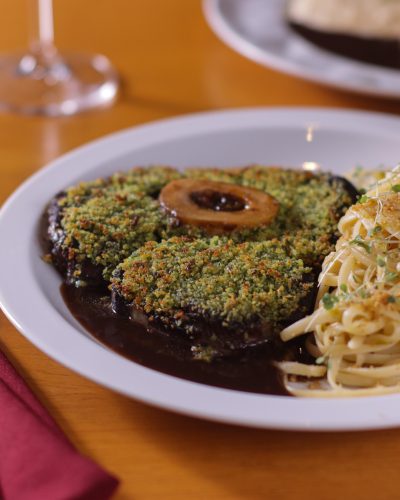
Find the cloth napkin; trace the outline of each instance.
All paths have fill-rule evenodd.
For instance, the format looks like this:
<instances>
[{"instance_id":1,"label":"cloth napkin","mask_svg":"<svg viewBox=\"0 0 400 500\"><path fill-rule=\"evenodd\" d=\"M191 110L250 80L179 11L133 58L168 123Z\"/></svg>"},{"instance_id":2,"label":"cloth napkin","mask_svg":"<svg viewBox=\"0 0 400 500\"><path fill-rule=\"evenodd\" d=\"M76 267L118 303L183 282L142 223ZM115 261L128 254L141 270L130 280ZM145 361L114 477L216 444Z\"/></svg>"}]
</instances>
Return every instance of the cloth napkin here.
<instances>
[{"instance_id":1,"label":"cloth napkin","mask_svg":"<svg viewBox=\"0 0 400 500\"><path fill-rule=\"evenodd\" d=\"M7 500L102 500L109 499L118 485L118 480L103 470L96 464L76 451L46 410L39 402L0 350L0 498Z\"/></svg>"}]
</instances>

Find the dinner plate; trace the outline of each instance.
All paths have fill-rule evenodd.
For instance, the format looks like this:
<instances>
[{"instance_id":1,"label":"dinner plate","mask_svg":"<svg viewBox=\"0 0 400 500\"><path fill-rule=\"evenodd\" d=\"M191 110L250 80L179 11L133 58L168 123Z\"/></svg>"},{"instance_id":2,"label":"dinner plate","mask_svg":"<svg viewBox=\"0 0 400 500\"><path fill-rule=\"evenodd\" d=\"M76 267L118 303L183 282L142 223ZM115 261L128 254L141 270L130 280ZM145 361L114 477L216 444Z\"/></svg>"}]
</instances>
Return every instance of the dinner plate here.
<instances>
[{"instance_id":1,"label":"dinner plate","mask_svg":"<svg viewBox=\"0 0 400 500\"><path fill-rule=\"evenodd\" d=\"M271 108L259 109L231 110L178 117L122 131L88 144L61 157L31 177L9 199L0 210L0 304L6 315L21 333L48 355L78 373L109 388L147 403L186 414L218 421L267 428L314 430L335 430L380 428L400 425L400 395L346 399L305 399L248 393L218 388L176 378L139 365L110 350L93 339L70 314L60 295L61 278L53 268L41 260L41 250L38 239L40 221L45 205L58 191L80 180L88 180L137 165L166 164L177 166L231 166L258 163L301 167L317 164L340 175L357 165L373 168L379 165L392 166L399 160L400 119L388 115L336 110Z\"/></svg>"},{"instance_id":2,"label":"dinner plate","mask_svg":"<svg viewBox=\"0 0 400 500\"><path fill-rule=\"evenodd\" d=\"M229 46L246 57L265 66L272 67L284 72L326 85L356 92L384 97L400 97L400 71L377 66L349 59L321 49L296 34L285 22L284 12L286 0L204 0L204 12L209 24L215 33Z\"/></svg>"}]
</instances>

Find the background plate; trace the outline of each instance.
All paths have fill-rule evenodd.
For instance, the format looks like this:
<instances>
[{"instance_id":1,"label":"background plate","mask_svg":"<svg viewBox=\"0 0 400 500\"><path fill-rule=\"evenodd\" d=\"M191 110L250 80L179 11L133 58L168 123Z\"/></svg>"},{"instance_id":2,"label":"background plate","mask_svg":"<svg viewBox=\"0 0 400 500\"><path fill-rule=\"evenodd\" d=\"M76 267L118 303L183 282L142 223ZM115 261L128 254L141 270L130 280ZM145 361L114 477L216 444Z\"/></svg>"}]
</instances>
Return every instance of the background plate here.
<instances>
[{"instance_id":1,"label":"background plate","mask_svg":"<svg viewBox=\"0 0 400 500\"><path fill-rule=\"evenodd\" d=\"M0 212L0 304L9 319L35 345L56 360L83 375L109 388L151 404L183 413L219 421L266 428L317 430L371 429L400 425L400 395L394 395L356 399L317 400L252 394L211 387L175 378L138 365L109 350L92 339L69 313L59 294L60 278L53 268L40 260L41 252L38 241L38 226L44 207L54 194L69 185L83 179L91 179L133 166L160 163L178 166L224 166L243 165L255 162L300 167L304 161L314 161L340 175L358 163L370 168L382 164L392 167L399 159L400 119L385 115L359 112L313 109L250 109L200 114L162 121L117 133L84 146L58 159L25 182L7 201ZM309 143L305 137L310 126L314 128L313 140Z\"/></svg>"},{"instance_id":2,"label":"background plate","mask_svg":"<svg viewBox=\"0 0 400 500\"><path fill-rule=\"evenodd\" d=\"M400 71L367 64L348 59L320 49L297 34L286 24L284 13L286 0L204 0L204 10L206 18L214 32L229 46L246 57L265 66L275 68L281 71L309 80L346 90L383 97L400 97Z\"/></svg>"}]
</instances>

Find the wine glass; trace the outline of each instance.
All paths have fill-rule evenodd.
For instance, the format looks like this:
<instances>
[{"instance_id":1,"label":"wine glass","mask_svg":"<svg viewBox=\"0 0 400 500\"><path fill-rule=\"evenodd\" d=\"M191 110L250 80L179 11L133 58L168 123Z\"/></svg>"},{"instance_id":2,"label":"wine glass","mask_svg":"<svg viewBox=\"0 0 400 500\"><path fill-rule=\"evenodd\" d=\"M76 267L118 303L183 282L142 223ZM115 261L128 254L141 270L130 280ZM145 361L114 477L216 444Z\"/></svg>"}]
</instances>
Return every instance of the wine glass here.
<instances>
[{"instance_id":1,"label":"wine glass","mask_svg":"<svg viewBox=\"0 0 400 500\"><path fill-rule=\"evenodd\" d=\"M32 24L30 42L28 52L22 55L0 55L0 110L16 112L26 114L40 114L49 116L72 115L87 109L104 106L113 102L117 94L118 86L118 79L117 74L107 58L101 55L67 54L61 54L54 45L53 12L52 0L30 0Z\"/></svg>"}]
</instances>

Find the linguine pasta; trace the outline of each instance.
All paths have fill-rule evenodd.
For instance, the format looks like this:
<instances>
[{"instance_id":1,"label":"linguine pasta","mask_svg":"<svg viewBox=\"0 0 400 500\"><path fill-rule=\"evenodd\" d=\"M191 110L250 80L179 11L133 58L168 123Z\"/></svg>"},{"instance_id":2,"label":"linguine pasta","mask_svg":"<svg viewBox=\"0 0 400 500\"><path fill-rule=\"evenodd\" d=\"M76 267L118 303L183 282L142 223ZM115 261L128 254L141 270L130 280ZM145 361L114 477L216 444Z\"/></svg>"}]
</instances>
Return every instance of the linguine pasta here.
<instances>
[{"instance_id":1,"label":"linguine pasta","mask_svg":"<svg viewBox=\"0 0 400 500\"><path fill-rule=\"evenodd\" d=\"M319 290L316 309L313 314L298 321L280 332L282 340L287 341L304 334L309 334L306 344L308 351L316 358L315 365L310 365L285 361L280 365L285 375L285 385L290 392L299 396L352 396L382 394L400 391L400 173L397 168L360 198L359 202L351 207L339 223L340 238L334 251L324 261L319 280ZM299 377L314 380L306 385L298 383Z\"/></svg>"}]
</instances>

